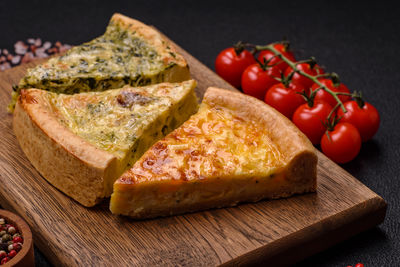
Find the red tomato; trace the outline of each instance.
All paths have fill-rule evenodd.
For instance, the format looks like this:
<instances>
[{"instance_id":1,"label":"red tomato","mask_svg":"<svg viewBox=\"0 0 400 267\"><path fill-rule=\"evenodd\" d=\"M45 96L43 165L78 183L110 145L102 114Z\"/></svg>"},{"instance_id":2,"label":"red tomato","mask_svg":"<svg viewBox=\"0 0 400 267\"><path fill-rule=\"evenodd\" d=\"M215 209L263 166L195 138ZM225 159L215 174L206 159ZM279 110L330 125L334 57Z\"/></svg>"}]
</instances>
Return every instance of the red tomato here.
<instances>
[{"instance_id":1,"label":"red tomato","mask_svg":"<svg viewBox=\"0 0 400 267\"><path fill-rule=\"evenodd\" d=\"M333 96L326 91L322 89L319 89L315 97L315 101L324 101L328 103L333 107L335 107L337 103L337 102ZM342 83L341 82L339 86L335 87L331 79L320 79L319 81L331 90L335 92L348 93L350 93L349 89ZM342 95L338 95L339 98L343 103L352 99L350 96ZM312 91L314 91L321 87L316 83L314 83L311 88Z\"/></svg>"},{"instance_id":2,"label":"red tomato","mask_svg":"<svg viewBox=\"0 0 400 267\"><path fill-rule=\"evenodd\" d=\"M291 82L287 88L283 83L279 83L272 86L267 92L265 96L265 102L276 109L288 118L291 119L295 111L298 107L306 102L302 96L297 92L302 92L306 89L302 85Z\"/></svg>"},{"instance_id":3,"label":"red tomato","mask_svg":"<svg viewBox=\"0 0 400 267\"><path fill-rule=\"evenodd\" d=\"M360 108L356 101L349 101L343 104L348 112L344 113L340 108L337 113L337 115L342 117L341 122L346 122L350 123L355 126L358 130L361 136L363 142L370 140L374 136L377 131L379 127L380 121L380 117L378 112L376 108L372 105L366 102L362 108Z\"/></svg>"},{"instance_id":4,"label":"red tomato","mask_svg":"<svg viewBox=\"0 0 400 267\"><path fill-rule=\"evenodd\" d=\"M296 72L295 72L293 76L292 77L292 81L296 83L302 84L305 88L308 88L312 86L314 82L308 78ZM297 69L306 73L310 75L315 76L317 75L317 73L314 68L313 70L308 63L299 63L301 64L297 64L296 67ZM293 67L292 69L290 66L285 70L284 74L286 77L290 75L293 71Z\"/></svg>"},{"instance_id":5,"label":"red tomato","mask_svg":"<svg viewBox=\"0 0 400 267\"><path fill-rule=\"evenodd\" d=\"M338 163L346 163L354 159L358 154L360 150L361 146L361 138L359 133L356 127L349 123L345 122L340 122L334 127L333 131L328 131L322 136L321 143L321 148L324 154L334 161ZM329 134L329 139L328 137L327 133Z\"/></svg>"},{"instance_id":6,"label":"red tomato","mask_svg":"<svg viewBox=\"0 0 400 267\"><path fill-rule=\"evenodd\" d=\"M215 63L215 67L216 73L228 82L235 87L239 87L241 83L241 77L244 70L250 65L256 63L253 55L249 51L243 50L238 56L236 53L234 48L230 47L220 52L216 59Z\"/></svg>"},{"instance_id":7,"label":"red tomato","mask_svg":"<svg viewBox=\"0 0 400 267\"><path fill-rule=\"evenodd\" d=\"M303 104L299 106L296 110L293 115L293 123L309 138L311 142L315 145L319 144L322 136L326 130L324 124L332 109L332 108L328 103L324 102L315 102L313 107L311 107L307 104Z\"/></svg>"},{"instance_id":8,"label":"red tomato","mask_svg":"<svg viewBox=\"0 0 400 267\"><path fill-rule=\"evenodd\" d=\"M243 73L241 82L242 88L244 93L255 97L261 100L264 100L265 95L268 89L273 85L280 82L275 78L280 78L280 70L276 67L269 67L265 70L257 63L247 67Z\"/></svg>"},{"instance_id":9,"label":"red tomato","mask_svg":"<svg viewBox=\"0 0 400 267\"><path fill-rule=\"evenodd\" d=\"M262 50L264 51L261 51L258 57L258 59L262 64L264 61L264 57L266 61L270 60L268 64L269 65L271 66L277 64L276 66L277 66L283 73L288 66L288 64L287 63L282 61L279 56L275 55L276 54L271 51L267 50ZM291 51L287 50L286 46L283 44L275 44L274 47L276 49L280 52L281 52L283 56L287 57L290 60L294 62L295 60L294 54ZM278 64L276 63L281 62Z\"/></svg>"}]
</instances>

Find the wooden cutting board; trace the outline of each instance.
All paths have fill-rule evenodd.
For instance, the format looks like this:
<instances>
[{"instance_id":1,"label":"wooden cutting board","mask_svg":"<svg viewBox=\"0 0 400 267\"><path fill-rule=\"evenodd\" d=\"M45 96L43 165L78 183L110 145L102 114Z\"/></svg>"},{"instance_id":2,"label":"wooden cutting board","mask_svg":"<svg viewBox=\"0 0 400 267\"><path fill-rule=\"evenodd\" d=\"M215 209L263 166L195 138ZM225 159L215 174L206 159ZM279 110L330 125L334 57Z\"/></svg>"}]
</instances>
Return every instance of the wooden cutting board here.
<instances>
[{"instance_id":1,"label":"wooden cutting board","mask_svg":"<svg viewBox=\"0 0 400 267\"><path fill-rule=\"evenodd\" d=\"M12 131L12 116L6 112L6 107L9 102L12 84L16 84L28 68L36 64L31 63L0 73L0 202L3 207L17 213L25 219L32 229L35 243L54 265L109 266L128 266L171 265L178 266L247 265L261 262L273 266L290 264L326 248L355 234L379 224L384 220L386 209L385 201L340 167L319 153L317 193L303 195L281 200L264 201L254 204L243 204L237 207L211 210L172 217L140 221L113 215L108 210L108 199L95 208L85 208L51 186L34 168L22 152ZM198 82L197 94L201 97L208 86L215 86L235 90L228 84L188 53L179 48L189 63L192 75Z\"/></svg>"}]
</instances>

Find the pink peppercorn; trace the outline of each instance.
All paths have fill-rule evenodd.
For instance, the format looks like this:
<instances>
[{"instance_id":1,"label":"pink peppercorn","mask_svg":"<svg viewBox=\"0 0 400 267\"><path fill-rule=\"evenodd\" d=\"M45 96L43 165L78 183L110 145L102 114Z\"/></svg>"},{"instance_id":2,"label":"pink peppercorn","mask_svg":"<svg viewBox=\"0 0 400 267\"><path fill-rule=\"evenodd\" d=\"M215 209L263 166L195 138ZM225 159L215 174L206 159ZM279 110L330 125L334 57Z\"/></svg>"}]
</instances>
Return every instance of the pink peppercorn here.
<instances>
[{"instance_id":1,"label":"pink peppercorn","mask_svg":"<svg viewBox=\"0 0 400 267\"><path fill-rule=\"evenodd\" d=\"M21 236L17 236L13 238L13 243L23 243L23 240Z\"/></svg>"},{"instance_id":2,"label":"pink peppercorn","mask_svg":"<svg viewBox=\"0 0 400 267\"><path fill-rule=\"evenodd\" d=\"M8 253L8 257L11 258L15 257L17 254L18 253L14 250L12 250Z\"/></svg>"},{"instance_id":3,"label":"pink peppercorn","mask_svg":"<svg viewBox=\"0 0 400 267\"><path fill-rule=\"evenodd\" d=\"M2 265L8 262L10 258L6 257L2 259L0 263L0 265Z\"/></svg>"},{"instance_id":4,"label":"pink peppercorn","mask_svg":"<svg viewBox=\"0 0 400 267\"><path fill-rule=\"evenodd\" d=\"M18 253L22 248L22 247L21 243L13 243L13 249L17 251Z\"/></svg>"}]
</instances>

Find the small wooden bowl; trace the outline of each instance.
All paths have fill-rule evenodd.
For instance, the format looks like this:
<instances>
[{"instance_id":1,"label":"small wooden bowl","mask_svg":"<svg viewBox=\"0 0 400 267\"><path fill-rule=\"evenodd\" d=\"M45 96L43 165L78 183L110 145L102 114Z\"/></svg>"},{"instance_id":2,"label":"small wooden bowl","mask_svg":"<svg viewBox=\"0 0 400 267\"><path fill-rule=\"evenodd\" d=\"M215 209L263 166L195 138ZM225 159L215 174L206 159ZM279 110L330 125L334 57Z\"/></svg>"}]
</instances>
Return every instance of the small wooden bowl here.
<instances>
[{"instance_id":1,"label":"small wooden bowl","mask_svg":"<svg viewBox=\"0 0 400 267\"><path fill-rule=\"evenodd\" d=\"M23 243L22 248L17 254L17 255L4 265L1 265L1 267L7 267L11 266L20 267L25 266L29 267L30 266L34 266L34 254L32 234L30 229L24 220L12 212L0 209L0 217L5 219L8 222L16 226L18 231L20 232L23 238Z\"/></svg>"}]
</instances>

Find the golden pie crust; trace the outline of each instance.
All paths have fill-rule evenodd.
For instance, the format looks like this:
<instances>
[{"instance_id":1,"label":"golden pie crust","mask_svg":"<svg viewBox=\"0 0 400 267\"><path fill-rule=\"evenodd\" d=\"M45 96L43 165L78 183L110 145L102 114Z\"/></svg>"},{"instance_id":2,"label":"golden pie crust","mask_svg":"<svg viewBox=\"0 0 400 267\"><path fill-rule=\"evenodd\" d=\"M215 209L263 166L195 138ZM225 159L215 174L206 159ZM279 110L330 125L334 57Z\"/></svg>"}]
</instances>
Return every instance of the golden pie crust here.
<instances>
[{"instance_id":1,"label":"golden pie crust","mask_svg":"<svg viewBox=\"0 0 400 267\"><path fill-rule=\"evenodd\" d=\"M93 206L111 194L113 183L126 168L126 164L132 164L125 160L128 154L121 158L110 152L99 148L87 140L76 134L59 120L65 119L54 105L50 102L48 94L57 95L46 91L35 89L28 90L22 90L13 115L13 129L21 148L34 167L54 186L83 205L88 207ZM146 94L152 89L165 104L159 105L151 104L146 112L155 112L150 117L127 110L127 116L133 117L136 123L136 116L146 118L144 126L135 131L135 147L131 147L132 152L128 152L131 159L138 159L142 153L156 141L164 136L164 126L168 129L176 128L197 110L197 99L194 93L196 83L193 79L180 83L163 83L144 87L115 89L112 91L123 93L131 91ZM102 95L107 94L111 91L68 95L76 105L85 104L88 99L93 99L93 95ZM118 106L118 97L110 99Z\"/></svg>"},{"instance_id":2,"label":"golden pie crust","mask_svg":"<svg viewBox=\"0 0 400 267\"><path fill-rule=\"evenodd\" d=\"M110 204L112 213L125 215L139 219L178 214L211 208L231 206L241 202L254 202L263 199L275 199L308 192L315 192L316 188L317 157L315 149L308 139L291 121L271 107L252 97L236 92L210 87L206 92L200 110L180 127L152 146L131 169L126 172L115 182Z\"/></svg>"}]
</instances>

